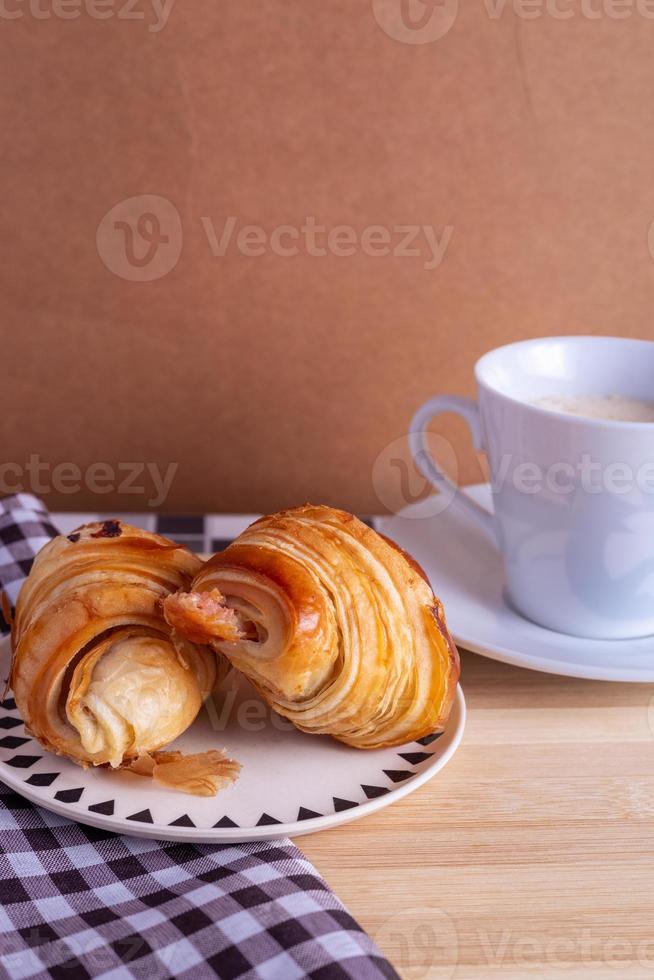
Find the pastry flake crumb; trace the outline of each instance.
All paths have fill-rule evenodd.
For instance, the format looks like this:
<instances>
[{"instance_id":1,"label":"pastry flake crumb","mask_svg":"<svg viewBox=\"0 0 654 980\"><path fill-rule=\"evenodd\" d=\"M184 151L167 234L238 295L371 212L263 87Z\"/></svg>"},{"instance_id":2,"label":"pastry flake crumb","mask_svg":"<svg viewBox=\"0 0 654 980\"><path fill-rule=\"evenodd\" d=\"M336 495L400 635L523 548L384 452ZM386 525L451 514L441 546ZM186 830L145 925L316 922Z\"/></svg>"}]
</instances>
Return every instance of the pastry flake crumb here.
<instances>
[{"instance_id":1,"label":"pastry flake crumb","mask_svg":"<svg viewBox=\"0 0 654 980\"><path fill-rule=\"evenodd\" d=\"M226 751L213 749L205 752L194 754L185 754L178 751L155 751L151 753L144 753L130 763L128 769L136 774L152 778L154 782L164 787L199 796L215 796L219 790L227 787L237 779L241 769L241 764L227 756Z\"/></svg>"},{"instance_id":2,"label":"pastry flake crumb","mask_svg":"<svg viewBox=\"0 0 654 980\"><path fill-rule=\"evenodd\" d=\"M163 604L165 618L170 627L180 632L191 642L205 644L217 639L228 641L234 641L244 638L245 633L241 625L239 614L227 605L224 596L217 588L208 591L187 593L177 592L166 597Z\"/></svg>"}]
</instances>

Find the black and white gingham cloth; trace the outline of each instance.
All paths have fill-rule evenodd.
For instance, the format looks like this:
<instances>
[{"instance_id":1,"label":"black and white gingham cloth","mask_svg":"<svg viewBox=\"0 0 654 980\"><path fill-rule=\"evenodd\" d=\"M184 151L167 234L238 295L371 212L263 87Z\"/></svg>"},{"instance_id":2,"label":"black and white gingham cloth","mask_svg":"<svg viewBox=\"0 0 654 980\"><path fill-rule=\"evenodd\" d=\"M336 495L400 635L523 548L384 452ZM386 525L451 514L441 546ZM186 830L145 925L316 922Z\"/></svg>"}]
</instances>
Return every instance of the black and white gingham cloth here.
<instances>
[{"instance_id":1,"label":"black and white gingham cloth","mask_svg":"<svg viewBox=\"0 0 654 980\"><path fill-rule=\"evenodd\" d=\"M39 500L31 494L21 493L0 501L0 589L4 590L12 606L15 604L21 586L31 567L35 554L55 536L59 533L52 523L47 510Z\"/></svg>"},{"instance_id":2,"label":"black and white gingham cloth","mask_svg":"<svg viewBox=\"0 0 654 980\"><path fill-rule=\"evenodd\" d=\"M298 849L288 840L232 845L171 844L117 834L77 824L35 806L0 784L0 977L69 980L100 977L110 980L167 980L218 976L222 980L291 980L308 977L318 980L376 980L399 976ZM35 554L56 532L42 503L27 493L0 501L0 583L13 605Z\"/></svg>"}]
</instances>

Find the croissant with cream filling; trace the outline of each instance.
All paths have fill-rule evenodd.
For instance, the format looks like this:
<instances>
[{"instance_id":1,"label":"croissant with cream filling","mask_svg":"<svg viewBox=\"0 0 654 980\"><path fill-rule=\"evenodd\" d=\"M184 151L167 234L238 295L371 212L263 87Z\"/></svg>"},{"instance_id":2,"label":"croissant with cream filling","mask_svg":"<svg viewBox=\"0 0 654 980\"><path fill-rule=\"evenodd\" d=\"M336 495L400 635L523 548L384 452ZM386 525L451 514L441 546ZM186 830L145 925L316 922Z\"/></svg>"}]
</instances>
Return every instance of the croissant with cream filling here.
<instances>
[{"instance_id":1,"label":"croissant with cream filling","mask_svg":"<svg viewBox=\"0 0 654 980\"><path fill-rule=\"evenodd\" d=\"M10 682L19 709L28 728L46 748L84 764L118 766L168 744L192 723L206 695L228 671L228 665L205 646L196 645L174 634L163 617L162 599L179 589L188 588L202 561L167 539L113 520L86 525L68 536L55 537L38 555L19 595L12 631L13 656Z\"/></svg>"},{"instance_id":2,"label":"croissant with cream filling","mask_svg":"<svg viewBox=\"0 0 654 980\"><path fill-rule=\"evenodd\" d=\"M196 573L191 591L172 594L163 601L168 624L193 643L209 644L248 677L273 708L305 732L328 734L354 747L371 748L400 745L442 730L450 711L459 675L458 654L447 629L441 603L436 599L422 570L407 554L350 514L324 506L307 505L259 519Z\"/></svg>"}]
</instances>

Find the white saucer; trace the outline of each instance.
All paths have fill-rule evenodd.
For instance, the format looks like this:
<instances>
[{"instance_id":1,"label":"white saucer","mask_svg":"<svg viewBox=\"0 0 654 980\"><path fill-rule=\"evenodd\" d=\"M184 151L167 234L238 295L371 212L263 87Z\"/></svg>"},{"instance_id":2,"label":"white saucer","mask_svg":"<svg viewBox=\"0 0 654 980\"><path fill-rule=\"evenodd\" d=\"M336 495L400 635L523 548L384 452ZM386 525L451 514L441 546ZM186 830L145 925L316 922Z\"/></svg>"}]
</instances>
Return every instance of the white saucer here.
<instances>
[{"instance_id":1,"label":"white saucer","mask_svg":"<svg viewBox=\"0 0 654 980\"><path fill-rule=\"evenodd\" d=\"M435 593L443 601L448 625L457 644L466 649L510 664L541 671L582 678L615 681L654 682L654 636L632 640L590 640L550 631L523 618L506 603L503 592L504 582L502 563L498 551L478 526L450 508L435 516L429 516L429 500L406 507L398 516L380 518L377 528L414 556L428 575ZM487 484L465 488L470 496L487 509L491 510L491 491Z\"/></svg>"},{"instance_id":2,"label":"white saucer","mask_svg":"<svg viewBox=\"0 0 654 980\"><path fill-rule=\"evenodd\" d=\"M192 726L172 746L188 753L223 747L244 766L238 780L215 797L204 798L166 789L132 773L82 767L46 751L26 731L12 697L0 702L0 780L18 793L49 810L83 823L120 833L169 840L215 843L294 837L350 822L388 805L418 788L445 766L460 744L465 722L465 703L460 686L445 732L400 747L362 752L329 738L303 734L268 709L247 682L233 673L224 690L205 706ZM0 676L6 677L10 654L8 641L0 641Z\"/></svg>"}]
</instances>

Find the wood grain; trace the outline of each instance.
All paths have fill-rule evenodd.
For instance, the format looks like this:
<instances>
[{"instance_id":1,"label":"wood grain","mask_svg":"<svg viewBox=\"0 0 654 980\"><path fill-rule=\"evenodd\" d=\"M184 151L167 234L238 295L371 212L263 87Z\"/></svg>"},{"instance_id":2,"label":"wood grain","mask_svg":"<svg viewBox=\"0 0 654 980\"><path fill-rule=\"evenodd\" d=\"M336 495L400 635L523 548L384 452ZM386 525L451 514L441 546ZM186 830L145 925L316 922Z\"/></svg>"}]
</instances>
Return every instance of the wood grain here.
<instances>
[{"instance_id":1,"label":"wood grain","mask_svg":"<svg viewBox=\"0 0 654 980\"><path fill-rule=\"evenodd\" d=\"M468 723L461 748L445 770L414 794L383 811L345 827L302 838L298 844L361 923L375 937L402 977L412 980L469 980L542 978L604 980L654 978L654 691L651 686L593 682L526 671L466 653L462 654L462 680L468 706Z\"/></svg>"}]
</instances>

